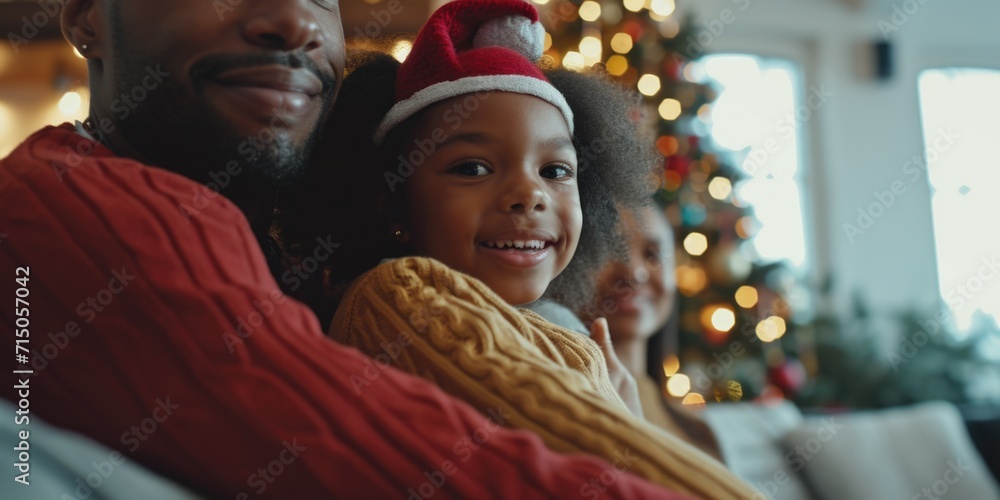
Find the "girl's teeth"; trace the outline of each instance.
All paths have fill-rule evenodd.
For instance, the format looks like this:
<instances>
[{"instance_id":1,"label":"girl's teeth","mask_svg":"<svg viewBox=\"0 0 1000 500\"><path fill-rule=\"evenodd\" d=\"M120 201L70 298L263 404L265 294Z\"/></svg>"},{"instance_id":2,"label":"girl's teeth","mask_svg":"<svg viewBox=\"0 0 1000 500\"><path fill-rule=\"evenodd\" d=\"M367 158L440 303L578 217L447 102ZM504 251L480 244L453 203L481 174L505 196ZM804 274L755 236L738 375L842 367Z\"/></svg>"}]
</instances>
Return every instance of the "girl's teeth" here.
<instances>
[{"instance_id":1,"label":"girl's teeth","mask_svg":"<svg viewBox=\"0 0 1000 500\"><path fill-rule=\"evenodd\" d=\"M488 245L495 248L503 249L512 248L521 249L538 250L544 248L545 242L537 240L507 240L503 241L497 241L489 242Z\"/></svg>"}]
</instances>

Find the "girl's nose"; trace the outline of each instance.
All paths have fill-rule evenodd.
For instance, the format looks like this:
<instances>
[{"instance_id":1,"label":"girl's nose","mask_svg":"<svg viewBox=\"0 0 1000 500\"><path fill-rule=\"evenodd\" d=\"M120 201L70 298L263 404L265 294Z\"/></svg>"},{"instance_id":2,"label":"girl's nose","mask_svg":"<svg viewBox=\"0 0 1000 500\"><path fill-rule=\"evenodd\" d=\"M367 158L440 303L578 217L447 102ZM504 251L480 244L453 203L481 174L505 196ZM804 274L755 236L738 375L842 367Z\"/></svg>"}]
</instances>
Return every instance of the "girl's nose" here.
<instances>
[{"instance_id":1,"label":"girl's nose","mask_svg":"<svg viewBox=\"0 0 1000 500\"><path fill-rule=\"evenodd\" d=\"M506 192L502 199L503 210L513 213L527 213L535 211L541 211L547 209L547 196L540 183L529 175L525 174L515 174L506 188Z\"/></svg>"}]
</instances>

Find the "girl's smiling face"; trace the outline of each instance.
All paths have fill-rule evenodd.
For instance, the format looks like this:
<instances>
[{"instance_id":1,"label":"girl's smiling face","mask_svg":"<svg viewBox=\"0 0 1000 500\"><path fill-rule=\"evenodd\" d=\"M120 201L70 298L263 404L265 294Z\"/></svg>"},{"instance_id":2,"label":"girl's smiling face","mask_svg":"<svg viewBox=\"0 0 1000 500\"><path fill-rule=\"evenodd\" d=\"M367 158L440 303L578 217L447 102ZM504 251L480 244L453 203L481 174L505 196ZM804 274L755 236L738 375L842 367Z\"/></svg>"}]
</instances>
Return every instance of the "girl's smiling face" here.
<instances>
[{"instance_id":1,"label":"girl's smiling face","mask_svg":"<svg viewBox=\"0 0 1000 500\"><path fill-rule=\"evenodd\" d=\"M447 265L481 280L511 305L527 304L539 298L553 279L567 267L576 249L582 225L582 214L576 177L577 155L567 123L557 108L542 99L516 93L496 92L460 96L424 109L402 152L408 158L422 147L426 158L406 181L406 224L415 253L440 260ZM428 155L428 145L435 145Z\"/></svg>"}]
</instances>

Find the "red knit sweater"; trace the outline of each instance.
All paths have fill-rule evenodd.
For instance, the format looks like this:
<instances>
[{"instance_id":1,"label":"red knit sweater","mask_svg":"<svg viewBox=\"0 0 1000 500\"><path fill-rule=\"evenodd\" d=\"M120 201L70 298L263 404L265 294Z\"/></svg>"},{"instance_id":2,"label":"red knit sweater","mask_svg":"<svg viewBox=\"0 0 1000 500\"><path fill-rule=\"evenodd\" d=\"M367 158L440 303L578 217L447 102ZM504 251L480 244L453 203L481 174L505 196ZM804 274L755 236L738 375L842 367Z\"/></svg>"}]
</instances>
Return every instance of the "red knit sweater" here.
<instances>
[{"instance_id":1,"label":"red knit sweater","mask_svg":"<svg viewBox=\"0 0 1000 500\"><path fill-rule=\"evenodd\" d=\"M29 416L85 434L139 462L198 491L219 498L427 497L542 497L608 494L615 497L670 497L666 493L593 457L556 455L530 433L497 429L492 421L423 380L386 368L322 335L317 320L305 306L282 296L243 214L228 200L181 176L119 157L79 136L69 124L37 132L0 164L0 308L8 381L13 370L31 368ZM21 311L14 311L18 268L27 268L28 307L30 364L17 364L13 326ZM9 387L4 395L17 404L20 398Z\"/></svg>"}]
</instances>

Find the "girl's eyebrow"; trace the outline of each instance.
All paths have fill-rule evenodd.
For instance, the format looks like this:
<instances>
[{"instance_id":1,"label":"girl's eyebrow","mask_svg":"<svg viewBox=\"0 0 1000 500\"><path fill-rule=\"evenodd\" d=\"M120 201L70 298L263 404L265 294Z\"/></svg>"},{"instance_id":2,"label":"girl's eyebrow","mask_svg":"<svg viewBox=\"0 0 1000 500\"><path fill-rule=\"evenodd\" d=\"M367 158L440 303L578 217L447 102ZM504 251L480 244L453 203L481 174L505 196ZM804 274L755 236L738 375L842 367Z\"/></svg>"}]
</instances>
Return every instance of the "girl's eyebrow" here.
<instances>
[{"instance_id":1,"label":"girl's eyebrow","mask_svg":"<svg viewBox=\"0 0 1000 500\"><path fill-rule=\"evenodd\" d=\"M576 148L572 139L566 136L556 136L558 137L553 137L545 141L541 144L544 147L555 149L571 149L575 151Z\"/></svg>"},{"instance_id":2,"label":"girl's eyebrow","mask_svg":"<svg viewBox=\"0 0 1000 500\"><path fill-rule=\"evenodd\" d=\"M471 132L457 134L448 138L441 143L439 148L444 148L449 145L454 143L461 142L476 144L487 144L497 142L497 138L491 134L483 132ZM572 139L566 136L556 136L543 141L540 146L550 149L566 149L575 150L575 146Z\"/></svg>"},{"instance_id":3,"label":"girl's eyebrow","mask_svg":"<svg viewBox=\"0 0 1000 500\"><path fill-rule=\"evenodd\" d=\"M453 143L460 142L465 142L475 144L485 144L495 142L495 138L489 134L480 132L471 132L469 133L461 133L449 137L441 143L439 147L443 148Z\"/></svg>"}]
</instances>

